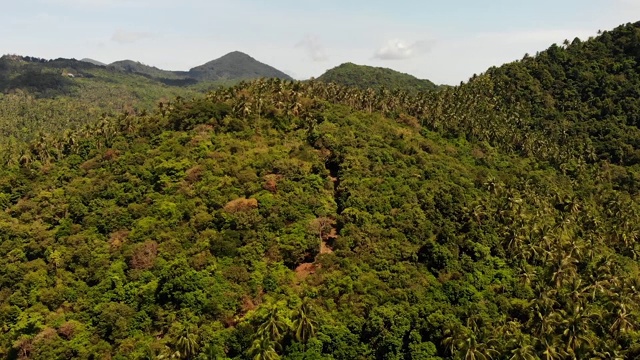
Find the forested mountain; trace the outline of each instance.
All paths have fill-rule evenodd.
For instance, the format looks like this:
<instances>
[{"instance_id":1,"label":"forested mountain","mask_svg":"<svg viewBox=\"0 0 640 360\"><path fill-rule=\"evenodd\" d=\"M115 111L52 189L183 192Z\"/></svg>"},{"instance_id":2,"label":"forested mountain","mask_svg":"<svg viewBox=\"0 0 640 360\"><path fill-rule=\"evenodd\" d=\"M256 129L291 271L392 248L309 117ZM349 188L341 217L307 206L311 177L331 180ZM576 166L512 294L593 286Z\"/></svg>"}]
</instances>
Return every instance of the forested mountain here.
<instances>
[{"instance_id":1,"label":"forested mountain","mask_svg":"<svg viewBox=\"0 0 640 360\"><path fill-rule=\"evenodd\" d=\"M587 41L574 40L473 77L467 84L434 92L350 87L321 81L254 80L188 100L163 101L152 111L106 115L78 130L0 144L0 346L0 357L12 359L170 359L635 359L640 357L640 221L639 119L640 115L640 24L626 24Z\"/></svg>"},{"instance_id":2,"label":"forested mountain","mask_svg":"<svg viewBox=\"0 0 640 360\"><path fill-rule=\"evenodd\" d=\"M246 80L260 78L277 78L287 80L293 80L290 76L270 66L260 62L248 55L238 51L227 54L220 58L209 62L189 70L188 75L199 80Z\"/></svg>"},{"instance_id":3,"label":"forested mountain","mask_svg":"<svg viewBox=\"0 0 640 360\"><path fill-rule=\"evenodd\" d=\"M329 70L316 79L325 82L333 82L342 85L356 87L363 89L371 88L376 89L384 88L388 90L399 90L412 92L437 90L439 86L428 80L422 80L410 75L386 68L358 65L351 63L346 63Z\"/></svg>"}]
</instances>

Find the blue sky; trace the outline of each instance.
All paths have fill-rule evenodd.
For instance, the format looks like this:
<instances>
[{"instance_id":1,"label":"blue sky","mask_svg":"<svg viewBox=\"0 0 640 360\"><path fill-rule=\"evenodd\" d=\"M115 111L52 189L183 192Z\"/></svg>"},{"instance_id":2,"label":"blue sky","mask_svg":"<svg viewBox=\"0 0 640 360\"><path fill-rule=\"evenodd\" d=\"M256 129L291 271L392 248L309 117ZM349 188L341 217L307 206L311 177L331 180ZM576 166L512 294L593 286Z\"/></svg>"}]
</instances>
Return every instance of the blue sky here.
<instances>
[{"instance_id":1,"label":"blue sky","mask_svg":"<svg viewBox=\"0 0 640 360\"><path fill-rule=\"evenodd\" d=\"M456 84L490 67L521 58L526 53L533 54L565 39L585 38L623 23L640 21L640 0L442 0L438 1L324 0L232 0L20 0L4 4L0 17L0 52L49 58L91 58L105 62L128 59L170 70L186 70L235 50L243 51L300 79L318 76L327 69L348 61L360 64L388 67L445 84Z\"/></svg>"}]
</instances>

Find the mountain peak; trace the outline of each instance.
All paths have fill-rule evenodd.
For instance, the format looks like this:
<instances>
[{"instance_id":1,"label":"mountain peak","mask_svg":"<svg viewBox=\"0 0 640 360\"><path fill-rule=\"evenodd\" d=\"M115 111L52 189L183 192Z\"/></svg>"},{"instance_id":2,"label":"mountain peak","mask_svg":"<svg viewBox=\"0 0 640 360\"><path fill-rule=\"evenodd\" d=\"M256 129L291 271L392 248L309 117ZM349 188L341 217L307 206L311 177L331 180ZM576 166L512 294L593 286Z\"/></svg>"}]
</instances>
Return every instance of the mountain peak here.
<instances>
[{"instance_id":1,"label":"mountain peak","mask_svg":"<svg viewBox=\"0 0 640 360\"><path fill-rule=\"evenodd\" d=\"M194 68L189 71L189 75L200 80L242 79L265 78L279 78L289 80L293 79L283 72L276 69L255 59L248 54L238 51L233 51L221 57Z\"/></svg>"},{"instance_id":2,"label":"mountain peak","mask_svg":"<svg viewBox=\"0 0 640 360\"><path fill-rule=\"evenodd\" d=\"M320 81L327 82L334 82L342 85L359 87L364 89L369 88L379 88L384 87L390 89L398 89L412 91L428 91L437 90L439 86L428 80L422 80L411 75L387 68L369 66L355 64L350 62L346 62L327 71L317 79Z\"/></svg>"},{"instance_id":3,"label":"mountain peak","mask_svg":"<svg viewBox=\"0 0 640 360\"><path fill-rule=\"evenodd\" d=\"M244 57L253 59L254 58L244 52L238 51L232 51L221 57L219 58L232 57Z\"/></svg>"}]
</instances>

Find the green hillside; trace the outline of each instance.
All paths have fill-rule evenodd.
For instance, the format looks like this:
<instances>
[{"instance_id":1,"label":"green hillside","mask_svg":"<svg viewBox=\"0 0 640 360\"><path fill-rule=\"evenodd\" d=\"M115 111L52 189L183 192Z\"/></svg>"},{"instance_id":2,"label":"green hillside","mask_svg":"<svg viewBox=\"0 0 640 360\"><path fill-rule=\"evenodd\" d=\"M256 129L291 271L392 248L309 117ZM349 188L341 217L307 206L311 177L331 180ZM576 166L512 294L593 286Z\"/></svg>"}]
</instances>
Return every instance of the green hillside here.
<instances>
[{"instance_id":1,"label":"green hillside","mask_svg":"<svg viewBox=\"0 0 640 360\"><path fill-rule=\"evenodd\" d=\"M246 82L191 99L177 98L146 112L105 115L83 128L0 145L0 358L17 359L432 359L635 359L640 357L640 222L639 120L640 116L640 23L624 25L587 41L575 40L491 70L458 87L416 93L413 88L375 91L316 80L297 82L275 79ZM37 112L38 118L50 118L47 112Z\"/></svg>"},{"instance_id":2,"label":"green hillside","mask_svg":"<svg viewBox=\"0 0 640 360\"><path fill-rule=\"evenodd\" d=\"M30 140L40 136L57 134L70 129L79 129L88 124L96 123L105 115L154 109L159 100L165 100L179 96L190 98L199 93L196 89L181 87L169 86L143 76L124 72L95 65L87 62L65 59L48 60L17 56L3 56L0 60L0 144L5 144L13 139Z\"/></svg>"},{"instance_id":3,"label":"green hillside","mask_svg":"<svg viewBox=\"0 0 640 360\"><path fill-rule=\"evenodd\" d=\"M401 90L415 92L436 90L440 87L428 80L422 80L410 75L386 68L358 65L351 63L346 63L329 70L316 79L319 81L328 82L333 82L341 85L357 87L363 89L371 88L376 89L385 88L389 90Z\"/></svg>"}]
</instances>

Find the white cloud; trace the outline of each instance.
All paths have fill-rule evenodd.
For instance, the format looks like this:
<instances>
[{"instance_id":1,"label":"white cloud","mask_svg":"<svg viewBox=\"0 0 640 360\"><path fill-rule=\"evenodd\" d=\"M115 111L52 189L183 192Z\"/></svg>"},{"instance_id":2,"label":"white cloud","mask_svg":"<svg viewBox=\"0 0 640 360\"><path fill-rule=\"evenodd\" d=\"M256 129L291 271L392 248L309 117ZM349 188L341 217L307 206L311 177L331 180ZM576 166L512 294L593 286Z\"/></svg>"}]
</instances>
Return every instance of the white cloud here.
<instances>
[{"instance_id":1,"label":"white cloud","mask_svg":"<svg viewBox=\"0 0 640 360\"><path fill-rule=\"evenodd\" d=\"M317 35L307 34L301 41L296 44L295 48L303 48L311 59L316 62L319 62L328 60L328 57L324 47L321 41Z\"/></svg>"},{"instance_id":2,"label":"white cloud","mask_svg":"<svg viewBox=\"0 0 640 360\"><path fill-rule=\"evenodd\" d=\"M121 29L117 29L110 39L113 41L122 44L133 43L141 40L151 38L155 36L151 33L145 32L134 32L128 31Z\"/></svg>"},{"instance_id":3,"label":"white cloud","mask_svg":"<svg viewBox=\"0 0 640 360\"><path fill-rule=\"evenodd\" d=\"M423 40L411 43L397 39L393 39L388 41L375 52L374 58L382 60L398 60L409 59L430 51L434 42L429 40Z\"/></svg>"}]
</instances>

